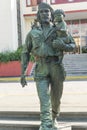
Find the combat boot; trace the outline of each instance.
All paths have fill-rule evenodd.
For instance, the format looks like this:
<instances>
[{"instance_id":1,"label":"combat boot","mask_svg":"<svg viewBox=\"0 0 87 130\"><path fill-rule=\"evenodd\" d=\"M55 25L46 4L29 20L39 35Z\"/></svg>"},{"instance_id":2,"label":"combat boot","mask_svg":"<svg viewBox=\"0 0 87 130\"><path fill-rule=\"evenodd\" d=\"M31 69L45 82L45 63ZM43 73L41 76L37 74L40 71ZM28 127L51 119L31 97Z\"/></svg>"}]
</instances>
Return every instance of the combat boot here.
<instances>
[{"instance_id":1,"label":"combat boot","mask_svg":"<svg viewBox=\"0 0 87 130\"><path fill-rule=\"evenodd\" d=\"M58 130L58 124L57 119L53 119L53 130Z\"/></svg>"}]
</instances>

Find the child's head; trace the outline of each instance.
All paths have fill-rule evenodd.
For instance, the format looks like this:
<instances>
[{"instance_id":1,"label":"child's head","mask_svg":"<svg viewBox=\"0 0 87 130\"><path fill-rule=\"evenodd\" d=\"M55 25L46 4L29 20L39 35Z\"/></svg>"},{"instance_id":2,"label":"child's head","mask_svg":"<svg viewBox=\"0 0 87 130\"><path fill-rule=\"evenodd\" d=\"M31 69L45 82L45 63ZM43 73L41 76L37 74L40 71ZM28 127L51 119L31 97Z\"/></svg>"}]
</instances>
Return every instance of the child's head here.
<instances>
[{"instance_id":1,"label":"child's head","mask_svg":"<svg viewBox=\"0 0 87 130\"><path fill-rule=\"evenodd\" d=\"M62 21L65 16L64 11L61 9L57 9L56 11L55 9L54 16L54 22L58 22Z\"/></svg>"}]
</instances>

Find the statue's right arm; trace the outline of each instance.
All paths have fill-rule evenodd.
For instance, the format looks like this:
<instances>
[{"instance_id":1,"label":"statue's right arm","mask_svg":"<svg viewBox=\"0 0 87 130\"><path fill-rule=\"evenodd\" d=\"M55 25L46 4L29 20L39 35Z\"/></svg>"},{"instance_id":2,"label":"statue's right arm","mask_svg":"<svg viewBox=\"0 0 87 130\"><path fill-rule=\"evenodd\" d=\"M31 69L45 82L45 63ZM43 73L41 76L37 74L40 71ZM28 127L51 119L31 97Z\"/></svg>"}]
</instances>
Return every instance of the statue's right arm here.
<instances>
[{"instance_id":1,"label":"statue's right arm","mask_svg":"<svg viewBox=\"0 0 87 130\"><path fill-rule=\"evenodd\" d=\"M21 84L23 88L25 85L27 85L26 78L25 80L26 75L26 71L30 58L30 54L32 46L31 38L29 32L27 36L26 35L25 45L24 43L23 48L21 56Z\"/></svg>"}]
</instances>

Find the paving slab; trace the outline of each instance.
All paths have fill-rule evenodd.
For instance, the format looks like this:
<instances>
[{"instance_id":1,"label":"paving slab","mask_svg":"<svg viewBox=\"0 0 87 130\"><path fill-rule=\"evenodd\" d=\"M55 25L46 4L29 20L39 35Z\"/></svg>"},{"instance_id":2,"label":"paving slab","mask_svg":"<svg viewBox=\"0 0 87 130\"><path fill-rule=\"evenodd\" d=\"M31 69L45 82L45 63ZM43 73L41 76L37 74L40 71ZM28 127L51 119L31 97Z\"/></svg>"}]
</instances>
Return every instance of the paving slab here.
<instances>
[{"instance_id":1,"label":"paving slab","mask_svg":"<svg viewBox=\"0 0 87 130\"><path fill-rule=\"evenodd\" d=\"M36 82L28 82L28 85L26 87L22 88L19 82L15 83L0 83L0 111L40 111L39 106L39 100L37 94L35 83ZM66 81L65 83L64 81L64 86L63 95L61 101L61 112L83 112L87 113L87 81Z\"/></svg>"}]
</instances>

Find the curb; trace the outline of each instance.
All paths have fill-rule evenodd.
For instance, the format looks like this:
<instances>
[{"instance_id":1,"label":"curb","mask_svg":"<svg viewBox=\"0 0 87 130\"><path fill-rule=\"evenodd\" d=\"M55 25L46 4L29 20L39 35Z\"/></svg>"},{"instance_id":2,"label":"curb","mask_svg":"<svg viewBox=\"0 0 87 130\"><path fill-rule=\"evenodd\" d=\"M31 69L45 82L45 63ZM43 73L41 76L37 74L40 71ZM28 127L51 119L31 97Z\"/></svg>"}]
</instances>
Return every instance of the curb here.
<instances>
[{"instance_id":1,"label":"curb","mask_svg":"<svg viewBox=\"0 0 87 130\"><path fill-rule=\"evenodd\" d=\"M66 76L65 82L66 81L73 81L78 80L79 81L83 81L87 80L87 76ZM0 77L0 82L20 82L20 77ZM29 81L34 81L34 78L32 77L26 77L26 80Z\"/></svg>"},{"instance_id":2,"label":"curb","mask_svg":"<svg viewBox=\"0 0 87 130\"><path fill-rule=\"evenodd\" d=\"M1 77L0 80L0 82L20 82L20 77ZM32 77L26 77L26 80L29 81L34 81L34 78Z\"/></svg>"}]
</instances>

